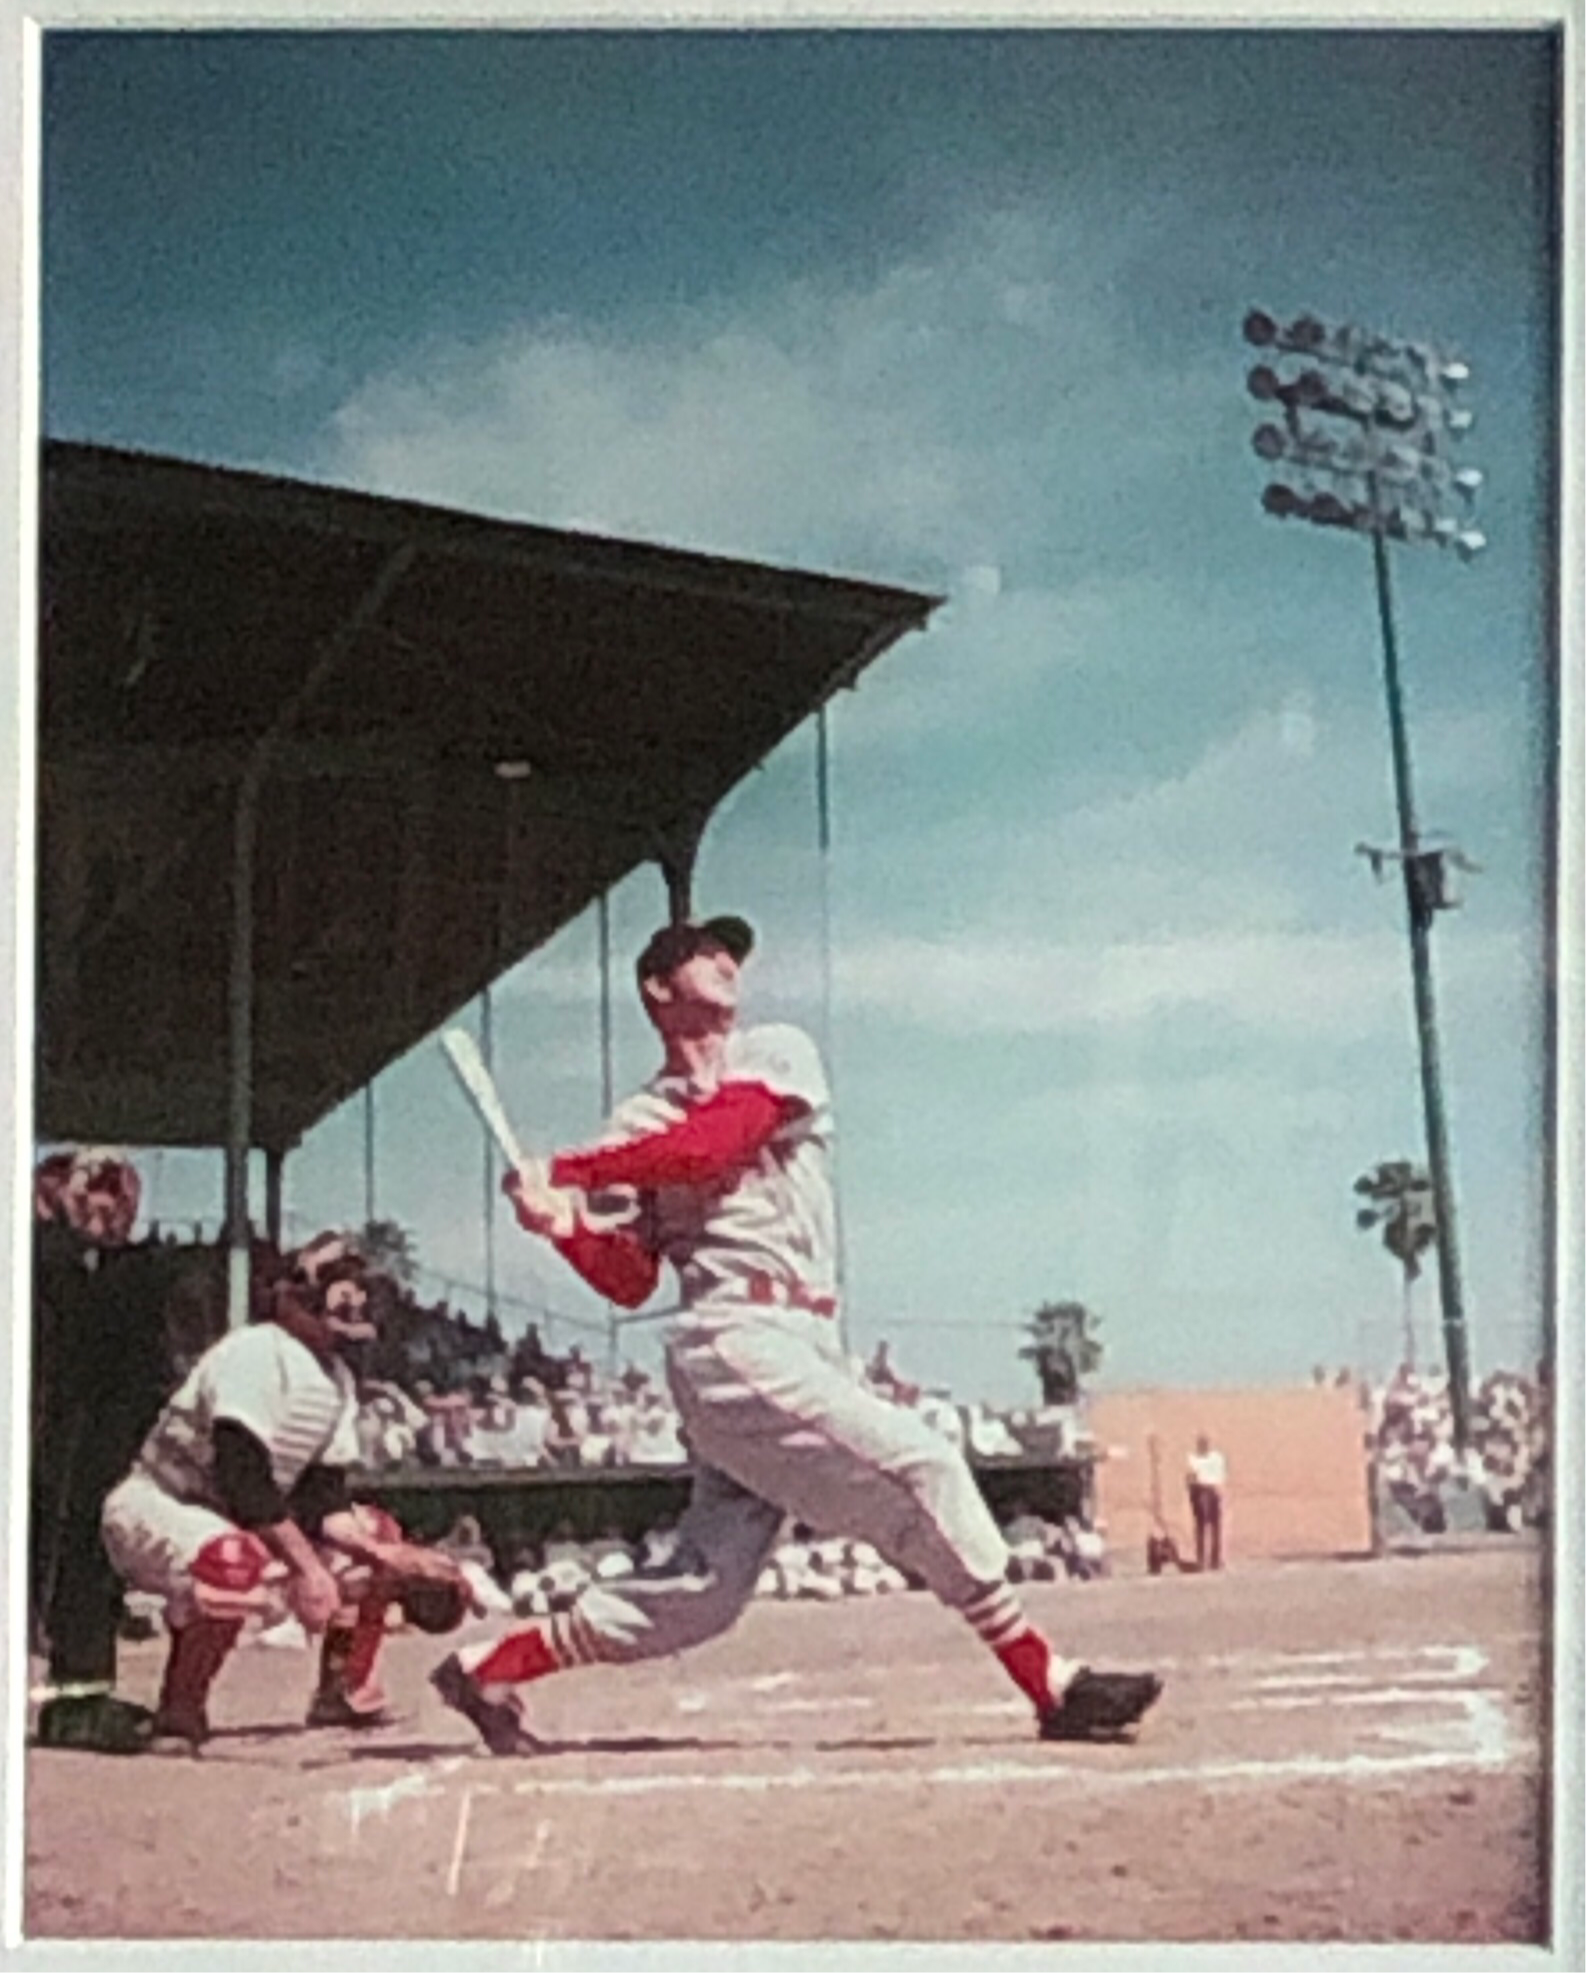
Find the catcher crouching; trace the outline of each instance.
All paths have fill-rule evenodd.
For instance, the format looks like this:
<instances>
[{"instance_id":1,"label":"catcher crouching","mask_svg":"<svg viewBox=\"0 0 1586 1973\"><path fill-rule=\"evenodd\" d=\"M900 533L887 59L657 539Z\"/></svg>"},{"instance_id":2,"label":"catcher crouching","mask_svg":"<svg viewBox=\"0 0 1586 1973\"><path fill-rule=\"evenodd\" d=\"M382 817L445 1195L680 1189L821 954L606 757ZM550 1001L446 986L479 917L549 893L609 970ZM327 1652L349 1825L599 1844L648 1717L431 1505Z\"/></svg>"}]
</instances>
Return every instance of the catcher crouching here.
<instances>
[{"instance_id":1,"label":"catcher crouching","mask_svg":"<svg viewBox=\"0 0 1586 1973\"><path fill-rule=\"evenodd\" d=\"M102 1526L107 1553L129 1586L164 1597L170 1645L156 1712L155 1733L200 1747L209 1734L208 1699L215 1678L250 1618L267 1624L289 1613L321 1641L318 1684L307 1714L308 1726L364 1727L390 1719L375 1667L393 1603L418 1628L437 1633L455 1628L472 1609L472 1593L450 1557L406 1541L391 1515L349 1500L346 1471L358 1460L356 1380L345 1355L373 1335L363 1257L348 1238L323 1233L255 1278L253 1320L207 1349L167 1404L128 1473L106 1500Z\"/></svg>"}]
</instances>

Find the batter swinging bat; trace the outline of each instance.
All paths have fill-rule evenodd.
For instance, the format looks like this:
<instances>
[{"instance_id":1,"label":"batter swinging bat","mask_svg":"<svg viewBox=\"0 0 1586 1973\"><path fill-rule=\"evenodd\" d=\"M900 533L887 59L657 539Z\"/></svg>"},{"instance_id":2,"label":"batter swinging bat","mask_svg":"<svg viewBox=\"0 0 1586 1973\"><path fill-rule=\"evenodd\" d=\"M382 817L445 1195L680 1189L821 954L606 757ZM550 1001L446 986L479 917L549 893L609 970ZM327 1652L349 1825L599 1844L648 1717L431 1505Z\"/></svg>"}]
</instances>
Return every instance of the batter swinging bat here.
<instances>
[{"instance_id":1,"label":"batter swinging bat","mask_svg":"<svg viewBox=\"0 0 1586 1973\"><path fill-rule=\"evenodd\" d=\"M448 1060L462 1088L509 1165L519 1171L533 1163L525 1153L507 1117L494 1080L472 1036L462 1028L450 1028L443 1032L441 1039Z\"/></svg>"}]
</instances>

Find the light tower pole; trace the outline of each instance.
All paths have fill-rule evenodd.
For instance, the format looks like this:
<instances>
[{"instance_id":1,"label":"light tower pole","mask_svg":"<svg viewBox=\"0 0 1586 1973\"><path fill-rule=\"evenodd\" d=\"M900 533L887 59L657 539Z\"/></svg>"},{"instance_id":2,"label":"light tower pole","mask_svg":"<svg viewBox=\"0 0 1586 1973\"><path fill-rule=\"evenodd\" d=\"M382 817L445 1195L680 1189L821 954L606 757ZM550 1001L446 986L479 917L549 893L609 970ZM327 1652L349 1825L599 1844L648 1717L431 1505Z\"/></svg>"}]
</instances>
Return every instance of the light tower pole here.
<instances>
[{"instance_id":1,"label":"light tower pole","mask_svg":"<svg viewBox=\"0 0 1586 1973\"><path fill-rule=\"evenodd\" d=\"M1369 535L1371 541L1398 824L1396 847L1359 846L1380 876L1385 861L1400 863L1405 896L1423 1107L1435 1219L1441 1306L1455 1445L1462 1452L1468 1446L1470 1365L1449 1135L1443 1092L1430 937L1434 915L1458 902L1449 889L1449 868L1474 868L1446 840L1434 846L1419 828L1399 662L1388 551L1389 540L1451 548L1466 563L1486 545L1468 517L1482 474L1456 464L1452 449L1474 420L1455 398L1470 374L1464 362L1428 346L1302 315L1286 325L1255 309L1244 318L1244 338L1272 355L1249 372L1248 389L1275 414L1256 429L1251 443L1270 468L1287 467L1287 477L1267 484L1261 502L1268 514Z\"/></svg>"}]
</instances>

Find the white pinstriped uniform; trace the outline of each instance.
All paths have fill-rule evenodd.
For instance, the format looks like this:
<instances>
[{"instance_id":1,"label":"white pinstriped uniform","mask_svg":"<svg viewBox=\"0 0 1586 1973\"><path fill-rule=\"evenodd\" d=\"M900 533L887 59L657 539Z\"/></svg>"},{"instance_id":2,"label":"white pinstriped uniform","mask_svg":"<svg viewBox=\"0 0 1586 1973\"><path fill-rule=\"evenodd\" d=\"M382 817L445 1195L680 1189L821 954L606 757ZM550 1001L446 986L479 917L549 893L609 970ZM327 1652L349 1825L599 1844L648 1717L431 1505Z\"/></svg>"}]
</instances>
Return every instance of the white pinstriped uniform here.
<instances>
[{"instance_id":1,"label":"white pinstriped uniform","mask_svg":"<svg viewBox=\"0 0 1586 1973\"><path fill-rule=\"evenodd\" d=\"M833 1134L832 1104L818 1051L803 1031L789 1025L768 1025L728 1034L717 1079L705 1082L662 1072L615 1110L602 1142L616 1145L670 1128L724 1083L751 1081L800 1102L802 1114L778 1130L737 1179L710 1187L663 1187L648 1202L648 1235L652 1245L676 1268L683 1303L696 1310L741 1303L752 1276L768 1277L830 1300L836 1293L836 1218L829 1174Z\"/></svg>"},{"instance_id":2,"label":"white pinstriped uniform","mask_svg":"<svg viewBox=\"0 0 1586 1973\"><path fill-rule=\"evenodd\" d=\"M350 1370L339 1359L327 1363L278 1324L269 1322L242 1327L227 1334L203 1354L168 1403L142 1446L135 1465L158 1485L180 1499L223 1509L214 1478L213 1425L222 1417L244 1425L267 1448L276 1485L285 1495L312 1463L351 1465L358 1459L356 1383Z\"/></svg>"},{"instance_id":3,"label":"white pinstriped uniform","mask_svg":"<svg viewBox=\"0 0 1586 1973\"><path fill-rule=\"evenodd\" d=\"M192 1608L191 1564L206 1543L235 1530L214 1479L213 1426L221 1418L244 1425L267 1449L276 1486L286 1495L310 1464L353 1465L358 1459L356 1386L351 1372L338 1360L327 1364L277 1324L266 1322L230 1331L199 1358L152 1428L129 1475L108 1495L102 1519L105 1544L119 1573L136 1588L165 1597L172 1616L182 1622Z\"/></svg>"},{"instance_id":4,"label":"white pinstriped uniform","mask_svg":"<svg viewBox=\"0 0 1586 1973\"><path fill-rule=\"evenodd\" d=\"M808 1303L835 1308L835 1213L830 1177L833 1130L828 1086L815 1044L796 1027L766 1026L728 1035L720 1081L753 1081L800 1104L800 1115L778 1129L746 1170L714 1187L665 1187L640 1206L650 1240L677 1271L684 1305L667 1341L667 1375L697 1471L676 1551L664 1568L589 1586L569 1612L548 1620L556 1647L572 1662L621 1661L672 1653L730 1626L750 1597L787 1515L821 1532L868 1540L891 1564L917 1577L994 1643L1020 1620L1006 1581L1007 1548L961 1454L913 1413L880 1398L858 1381L843 1354L833 1313L815 1313ZM662 1073L616 1110L604 1142L622 1142L679 1123L713 1088Z\"/></svg>"}]
</instances>

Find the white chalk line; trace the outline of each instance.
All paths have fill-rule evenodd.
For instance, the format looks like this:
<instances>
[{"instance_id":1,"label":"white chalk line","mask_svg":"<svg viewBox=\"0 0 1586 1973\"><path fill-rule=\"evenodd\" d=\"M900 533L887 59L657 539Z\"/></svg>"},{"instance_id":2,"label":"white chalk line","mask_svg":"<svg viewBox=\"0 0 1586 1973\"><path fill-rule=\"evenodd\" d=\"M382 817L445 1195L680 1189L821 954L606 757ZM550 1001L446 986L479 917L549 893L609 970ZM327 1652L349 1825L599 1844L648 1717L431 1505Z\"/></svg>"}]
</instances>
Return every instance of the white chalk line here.
<instances>
[{"instance_id":1,"label":"white chalk line","mask_svg":"<svg viewBox=\"0 0 1586 1973\"><path fill-rule=\"evenodd\" d=\"M474 1798L476 1791L472 1785L464 1789L460 1804L457 1824L447 1881L448 1896L455 1897L458 1889L466 1844L468 1828Z\"/></svg>"},{"instance_id":2,"label":"white chalk line","mask_svg":"<svg viewBox=\"0 0 1586 1973\"><path fill-rule=\"evenodd\" d=\"M1405 1662L1423 1667L1395 1672L1395 1682L1439 1684L1473 1677L1489 1664L1485 1649L1469 1642L1392 1645L1313 1652L1250 1651L1187 1657L1167 1656L1152 1658L1152 1668L1164 1672L1269 1671L1271 1675L1257 1681L1258 1688L1276 1691L1290 1687L1358 1686L1369 1672ZM725 1680L687 1689L675 1696L675 1710L689 1715L722 1708L723 1701L747 1693L762 1694L795 1686L818 1687L837 1674L786 1672ZM870 1709L882 1702L875 1694L845 1692L822 1699L813 1697L764 1700L753 1707L755 1713L817 1711L823 1708ZM990 1717L1019 1709L1006 1702L975 1702L965 1706L944 1705L933 1710ZM858 1681L872 1684L892 1674L881 1667L857 1667ZM1530 1633L1505 1635L1492 1643L1539 1643Z\"/></svg>"},{"instance_id":3,"label":"white chalk line","mask_svg":"<svg viewBox=\"0 0 1586 1973\"><path fill-rule=\"evenodd\" d=\"M772 1773L712 1774L693 1772L658 1775L524 1780L511 1791L521 1796L625 1797L681 1792L765 1793L774 1790L915 1790L938 1787L1006 1787L1036 1784L1082 1790L1124 1790L1140 1786L1189 1785L1204 1787L1320 1781L1363 1783L1386 1782L1424 1773L1495 1771L1516 1764L1522 1750L1507 1742L1499 1753L1482 1747L1411 1754L1312 1756L1108 1770L1061 1763L1006 1762L931 1768L818 1769L800 1766Z\"/></svg>"},{"instance_id":4,"label":"white chalk line","mask_svg":"<svg viewBox=\"0 0 1586 1973\"><path fill-rule=\"evenodd\" d=\"M1264 1696L1254 1699L1198 1698L1198 1710L1241 1711L1296 1709L1331 1704L1413 1705L1434 1701L1488 1669L1488 1657L1478 1646L1461 1644L1302 1654L1242 1654L1239 1662L1248 1667L1270 1664L1321 1666L1353 1665L1355 1671L1310 1670L1253 1679L1251 1689ZM677 1696L676 1710L691 1715L709 1712L717 1723L757 1719L768 1715L817 1714L837 1710L873 1713L884 1704L884 1695L869 1693L765 1699L734 1712L731 1697L742 1697L743 1682L733 1681L712 1689L694 1688ZM923 1709L932 1716L1012 1718L1028 1710L1019 1700L1004 1699L963 1703L939 1702ZM800 1674L782 1674L774 1679L752 1681L749 1691L779 1690L799 1680ZM1397 1683L1384 1687L1368 1684L1371 1675L1389 1665L1407 1665L1394 1674ZM1231 1665L1230 1659L1207 1659L1199 1665Z\"/></svg>"},{"instance_id":5,"label":"white chalk line","mask_svg":"<svg viewBox=\"0 0 1586 1973\"><path fill-rule=\"evenodd\" d=\"M1368 1706L1421 1707L1458 1704L1470 1697L1487 1696L1499 1701L1502 1697L1502 1688L1490 1686L1436 1686L1424 1685L1342 1690L1324 1693L1286 1693L1226 1702L1216 1710L1240 1712L1272 1712Z\"/></svg>"},{"instance_id":6,"label":"white chalk line","mask_svg":"<svg viewBox=\"0 0 1586 1973\"><path fill-rule=\"evenodd\" d=\"M429 1794L433 1789L433 1779L425 1773L416 1773L401 1778L382 1787L370 1788L357 1788L347 1791L343 1799L350 1829L355 1836L364 1821L371 1817L387 1820L397 1802Z\"/></svg>"},{"instance_id":7,"label":"white chalk line","mask_svg":"<svg viewBox=\"0 0 1586 1973\"><path fill-rule=\"evenodd\" d=\"M1431 1658L1444 1659L1448 1662L1418 1670L1404 1670L1394 1674L1400 1683L1454 1683L1477 1676L1489 1663L1486 1653L1475 1645L1427 1647L1415 1652L1367 1654L1358 1662L1377 1667L1407 1659L1411 1664ZM1270 1691L1302 1687L1357 1687L1362 1681L1362 1672L1358 1671L1288 1672L1256 1679L1258 1689ZM1351 1662L1340 1658L1329 1660L1330 1664Z\"/></svg>"},{"instance_id":8,"label":"white chalk line","mask_svg":"<svg viewBox=\"0 0 1586 1973\"><path fill-rule=\"evenodd\" d=\"M737 1773L676 1772L667 1774L527 1778L507 1787L489 1783L471 1786L463 1800L479 1796L611 1800L682 1793L768 1794L774 1791L917 1791L928 1787L1005 1788L1038 1785L1062 1788L1067 1794L1181 1785L1197 1788L1270 1787L1306 1783L1384 1786L1414 1776L1457 1773L1498 1773L1536 1758L1535 1742L1516 1743L1507 1733L1500 1713L1485 1719L1472 1746L1413 1753L1317 1755L1105 1769L1054 1760L1005 1761L929 1768L819 1768L800 1766L769 1772ZM440 1783L425 1783L417 1792L440 1792ZM460 1839L453 1856L456 1869L461 1850Z\"/></svg>"}]
</instances>

